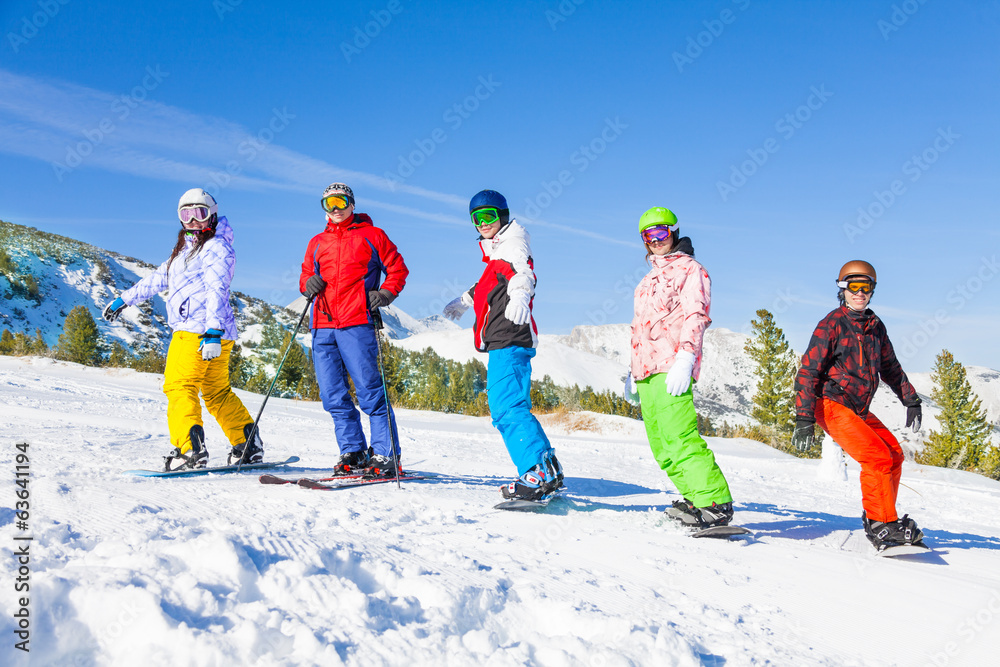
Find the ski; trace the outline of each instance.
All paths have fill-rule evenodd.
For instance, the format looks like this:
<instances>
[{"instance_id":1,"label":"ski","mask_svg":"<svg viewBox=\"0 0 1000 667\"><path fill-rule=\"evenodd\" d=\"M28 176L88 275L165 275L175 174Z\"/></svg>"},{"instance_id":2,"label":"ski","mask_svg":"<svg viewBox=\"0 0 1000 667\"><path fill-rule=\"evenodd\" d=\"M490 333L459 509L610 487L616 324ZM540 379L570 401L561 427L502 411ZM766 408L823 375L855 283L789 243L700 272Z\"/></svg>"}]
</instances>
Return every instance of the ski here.
<instances>
[{"instance_id":1,"label":"ski","mask_svg":"<svg viewBox=\"0 0 1000 667\"><path fill-rule=\"evenodd\" d=\"M298 456L292 456L285 460L278 462L268 462L244 464L240 466L234 465L167 471L139 470L128 470L122 472L126 475L144 477L158 477L156 478L190 476L261 470L278 467L294 463L300 460Z\"/></svg>"},{"instance_id":2,"label":"ski","mask_svg":"<svg viewBox=\"0 0 1000 667\"><path fill-rule=\"evenodd\" d=\"M543 496L537 500L516 499L504 501L494 505L493 509L511 511L528 512L545 510L551 500L559 496L564 489L564 487L552 493Z\"/></svg>"},{"instance_id":3,"label":"ski","mask_svg":"<svg viewBox=\"0 0 1000 667\"><path fill-rule=\"evenodd\" d=\"M891 558L901 556L928 553L933 551L921 542L908 545L899 545L886 547L878 551L878 556L882 557Z\"/></svg>"},{"instance_id":4,"label":"ski","mask_svg":"<svg viewBox=\"0 0 1000 667\"><path fill-rule=\"evenodd\" d=\"M724 526L715 526L702 529L696 529L690 535L695 538L728 538L743 535L752 535L751 531L743 527L734 525L728 525Z\"/></svg>"},{"instance_id":5,"label":"ski","mask_svg":"<svg viewBox=\"0 0 1000 667\"><path fill-rule=\"evenodd\" d=\"M324 483L316 479L304 478L297 480L297 485L304 488L319 490L336 490L359 487L368 485L395 482L396 477L380 477L374 478L361 476L361 477L350 479L340 483ZM423 473L406 473L399 476L399 482L423 480L430 479L437 476Z\"/></svg>"},{"instance_id":6,"label":"ski","mask_svg":"<svg viewBox=\"0 0 1000 667\"><path fill-rule=\"evenodd\" d=\"M296 484L303 478L297 477L293 478L283 477L265 473L259 477L260 483L269 485ZM320 478L309 478L314 481L319 482L332 482L340 480L350 480L364 478L364 473L353 473L355 474L337 475Z\"/></svg>"}]
</instances>

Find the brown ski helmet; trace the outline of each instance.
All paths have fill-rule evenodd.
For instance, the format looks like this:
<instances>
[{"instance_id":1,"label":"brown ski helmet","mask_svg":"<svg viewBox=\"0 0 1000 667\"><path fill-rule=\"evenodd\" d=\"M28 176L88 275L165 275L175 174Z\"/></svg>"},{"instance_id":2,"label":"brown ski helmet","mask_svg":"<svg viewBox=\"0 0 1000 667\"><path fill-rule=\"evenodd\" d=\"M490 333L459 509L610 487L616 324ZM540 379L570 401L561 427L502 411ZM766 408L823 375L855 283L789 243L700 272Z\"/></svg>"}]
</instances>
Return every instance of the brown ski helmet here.
<instances>
[{"instance_id":1,"label":"brown ski helmet","mask_svg":"<svg viewBox=\"0 0 1000 667\"><path fill-rule=\"evenodd\" d=\"M843 265L839 272L838 281L842 281L849 276L866 276L870 278L874 284L877 282L877 278L875 268L868 262L861 260L852 260Z\"/></svg>"}]
</instances>

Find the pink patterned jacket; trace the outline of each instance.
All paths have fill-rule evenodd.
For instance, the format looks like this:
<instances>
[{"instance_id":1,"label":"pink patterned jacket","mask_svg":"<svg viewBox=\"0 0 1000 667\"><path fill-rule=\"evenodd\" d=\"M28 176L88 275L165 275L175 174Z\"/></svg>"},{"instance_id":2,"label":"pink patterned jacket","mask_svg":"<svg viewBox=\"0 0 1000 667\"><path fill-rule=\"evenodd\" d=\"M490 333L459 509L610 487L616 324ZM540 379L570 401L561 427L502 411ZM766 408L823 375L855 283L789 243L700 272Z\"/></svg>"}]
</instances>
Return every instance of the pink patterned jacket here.
<instances>
[{"instance_id":1,"label":"pink patterned jacket","mask_svg":"<svg viewBox=\"0 0 1000 667\"><path fill-rule=\"evenodd\" d=\"M711 281L704 267L691 256L683 252L674 252L664 256L651 256L652 268L639 284L634 292L634 317L632 322L631 355L631 374L636 381L670 370L678 350L685 350L695 355L696 360L692 375L695 380L699 378L704 332L710 324Z\"/></svg>"}]
</instances>

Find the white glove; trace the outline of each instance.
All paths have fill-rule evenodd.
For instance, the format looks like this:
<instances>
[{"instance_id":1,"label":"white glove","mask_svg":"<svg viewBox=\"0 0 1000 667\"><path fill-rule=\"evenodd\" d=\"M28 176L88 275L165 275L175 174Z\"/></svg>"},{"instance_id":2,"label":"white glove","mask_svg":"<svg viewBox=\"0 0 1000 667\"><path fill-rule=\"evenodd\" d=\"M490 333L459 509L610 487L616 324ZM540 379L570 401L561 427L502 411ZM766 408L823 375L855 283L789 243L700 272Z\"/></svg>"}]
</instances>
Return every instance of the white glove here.
<instances>
[{"instance_id":1,"label":"white glove","mask_svg":"<svg viewBox=\"0 0 1000 667\"><path fill-rule=\"evenodd\" d=\"M199 346L203 360L209 361L220 356L222 351L221 338L223 334L222 330L210 329L200 337L201 341Z\"/></svg>"},{"instance_id":2,"label":"white glove","mask_svg":"<svg viewBox=\"0 0 1000 667\"><path fill-rule=\"evenodd\" d=\"M674 364L667 373L666 382L666 388L668 393L675 396L679 396L687 392L690 386L692 373L696 359L695 355L690 352L681 350L677 352L674 360Z\"/></svg>"},{"instance_id":3,"label":"white glove","mask_svg":"<svg viewBox=\"0 0 1000 667\"><path fill-rule=\"evenodd\" d=\"M629 370L625 380L623 396L625 401L634 406L639 406L640 402L636 383L635 382L630 370Z\"/></svg>"},{"instance_id":4,"label":"white glove","mask_svg":"<svg viewBox=\"0 0 1000 667\"><path fill-rule=\"evenodd\" d=\"M509 302L505 310L505 317L515 325L522 325L527 324L531 317L530 304L531 295L527 292L522 290L517 290L513 294L509 294Z\"/></svg>"},{"instance_id":5,"label":"white glove","mask_svg":"<svg viewBox=\"0 0 1000 667\"><path fill-rule=\"evenodd\" d=\"M449 319L453 321L458 321L462 316L473 304L473 299L468 291L457 298L448 303L443 310L443 314Z\"/></svg>"}]
</instances>

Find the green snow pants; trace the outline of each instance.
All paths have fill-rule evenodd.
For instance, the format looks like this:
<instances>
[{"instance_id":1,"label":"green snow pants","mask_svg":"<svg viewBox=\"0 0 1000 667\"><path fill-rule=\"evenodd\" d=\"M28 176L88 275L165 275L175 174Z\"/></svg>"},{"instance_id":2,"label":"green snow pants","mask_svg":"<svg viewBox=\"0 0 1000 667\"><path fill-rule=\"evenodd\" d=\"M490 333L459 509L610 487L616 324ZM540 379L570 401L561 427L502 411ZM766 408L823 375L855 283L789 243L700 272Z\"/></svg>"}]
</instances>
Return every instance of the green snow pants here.
<instances>
[{"instance_id":1,"label":"green snow pants","mask_svg":"<svg viewBox=\"0 0 1000 667\"><path fill-rule=\"evenodd\" d=\"M659 373L637 382L643 419L652 451L656 460L682 495L697 507L708 507L715 503L732 502L732 497L726 480L705 440L698 434L697 417L693 401L693 385L681 396L669 395L666 389L666 373Z\"/></svg>"}]
</instances>

